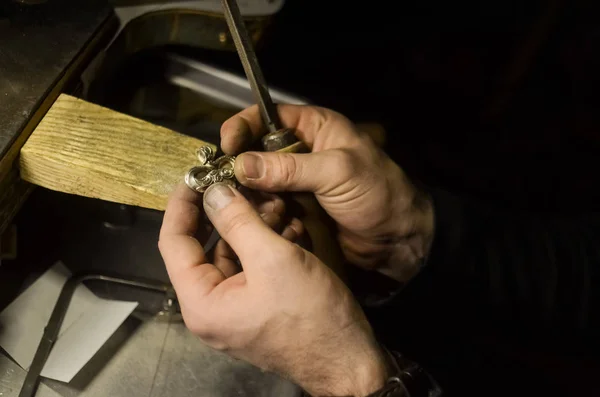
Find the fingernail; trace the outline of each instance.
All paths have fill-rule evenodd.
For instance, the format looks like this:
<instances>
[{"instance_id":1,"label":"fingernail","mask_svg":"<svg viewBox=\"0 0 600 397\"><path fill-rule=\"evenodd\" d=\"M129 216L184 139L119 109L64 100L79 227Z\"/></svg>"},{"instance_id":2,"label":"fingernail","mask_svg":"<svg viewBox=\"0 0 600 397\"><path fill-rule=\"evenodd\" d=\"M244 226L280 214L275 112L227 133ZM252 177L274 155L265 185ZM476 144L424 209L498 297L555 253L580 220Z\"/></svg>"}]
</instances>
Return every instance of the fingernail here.
<instances>
[{"instance_id":1,"label":"fingernail","mask_svg":"<svg viewBox=\"0 0 600 397\"><path fill-rule=\"evenodd\" d=\"M231 187L226 184L218 183L213 185L207 189L204 195L204 200L207 206L214 210L219 210L227 206L231 202L235 195Z\"/></svg>"},{"instance_id":2,"label":"fingernail","mask_svg":"<svg viewBox=\"0 0 600 397\"><path fill-rule=\"evenodd\" d=\"M248 179L257 179L261 178L264 172L264 168L263 161L261 157L253 154L244 154L242 157L242 166L244 174Z\"/></svg>"},{"instance_id":3,"label":"fingernail","mask_svg":"<svg viewBox=\"0 0 600 397\"><path fill-rule=\"evenodd\" d=\"M261 213L259 214L261 218L264 221L262 222L268 223L268 222L270 215L269 213Z\"/></svg>"}]
</instances>

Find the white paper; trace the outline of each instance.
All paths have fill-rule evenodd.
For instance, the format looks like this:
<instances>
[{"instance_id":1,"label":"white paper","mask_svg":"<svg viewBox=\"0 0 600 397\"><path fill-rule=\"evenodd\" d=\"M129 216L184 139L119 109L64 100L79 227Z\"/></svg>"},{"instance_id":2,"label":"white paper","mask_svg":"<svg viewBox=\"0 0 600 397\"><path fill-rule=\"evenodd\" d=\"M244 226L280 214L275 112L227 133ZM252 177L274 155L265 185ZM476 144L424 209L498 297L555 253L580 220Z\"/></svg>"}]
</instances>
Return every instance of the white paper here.
<instances>
[{"instance_id":1,"label":"white paper","mask_svg":"<svg viewBox=\"0 0 600 397\"><path fill-rule=\"evenodd\" d=\"M79 285L76 289L62 324L58 338L41 373L42 376L68 383L100 348L137 306L138 302L127 302L107 300L96 297L85 285ZM70 275L69 271L62 263L57 263L46 272L8 306L0 315L0 345L22 368L29 368L61 290Z\"/></svg>"}]
</instances>

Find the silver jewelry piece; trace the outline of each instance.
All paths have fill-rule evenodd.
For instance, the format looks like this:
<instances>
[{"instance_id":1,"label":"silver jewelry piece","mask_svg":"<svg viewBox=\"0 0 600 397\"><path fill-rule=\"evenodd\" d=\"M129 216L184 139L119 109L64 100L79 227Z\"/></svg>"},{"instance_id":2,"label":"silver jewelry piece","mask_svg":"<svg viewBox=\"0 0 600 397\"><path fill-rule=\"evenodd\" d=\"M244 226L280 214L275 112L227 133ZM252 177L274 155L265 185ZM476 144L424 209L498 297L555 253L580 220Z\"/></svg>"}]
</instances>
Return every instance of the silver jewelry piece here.
<instances>
[{"instance_id":1,"label":"silver jewelry piece","mask_svg":"<svg viewBox=\"0 0 600 397\"><path fill-rule=\"evenodd\" d=\"M234 171L235 157L227 155L222 156L215 159L215 151L209 146L203 146L198 149L196 154L201 165L192 168L185 174L185 182L188 187L202 194L211 184L222 182L227 183L233 186L236 186L235 174Z\"/></svg>"},{"instance_id":2,"label":"silver jewelry piece","mask_svg":"<svg viewBox=\"0 0 600 397\"><path fill-rule=\"evenodd\" d=\"M197 150L196 154L201 164L202 165L206 165L206 164L214 159L215 153L211 146L202 146Z\"/></svg>"}]
</instances>

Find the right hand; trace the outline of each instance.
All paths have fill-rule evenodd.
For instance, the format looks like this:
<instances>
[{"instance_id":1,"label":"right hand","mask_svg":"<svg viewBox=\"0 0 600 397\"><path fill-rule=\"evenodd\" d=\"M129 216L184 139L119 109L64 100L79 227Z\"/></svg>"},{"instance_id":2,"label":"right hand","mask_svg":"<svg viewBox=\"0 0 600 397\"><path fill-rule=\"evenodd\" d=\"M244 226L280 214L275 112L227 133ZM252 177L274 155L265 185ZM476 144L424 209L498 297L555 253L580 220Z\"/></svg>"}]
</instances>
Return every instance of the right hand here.
<instances>
[{"instance_id":1,"label":"right hand","mask_svg":"<svg viewBox=\"0 0 600 397\"><path fill-rule=\"evenodd\" d=\"M292 380L314 396L366 396L383 387L393 370L386 353L379 345L363 312L344 283L315 256L273 230L273 224L258 212L271 213L274 208L253 205L239 191L226 184L218 183L211 186L201 195L181 184L170 197L160 233L159 248L178 298L186 326L208 345ZM203 211L230 249L224 256L215 251L214 262L209 259L196 236L202 227ZM236 270L233 262L238 260L242 267ZM302 232L296 226L291 237Z\"/></svg>"},{"instance_id":2,"label":"right hand","mask_svg":"<svg viewBox=\"0 0 600 397\"><path fill-rule=\"evenodd\" d=\"M297 137L309 147L312 153L306 154L247 152L237 156L235 167L236 177L242 185L267 192L306 191L314 193L319 203L337 223L339 232L339 241L346 258L351 262L366 269L375 269L401 282L406 282L417 273L423 260L427 255L433 238L433 210L429 197L415 187L401 169L365 134L358 131L354 124L344 116L328 109L309 106L279 105L278 109L282 122L286 127L295 129ZM244 150L249 143L261 137L264 131L258 107L254 106L242 111L225 122L221 130L222 150L228 154L236 154Z\"/></svg>"}]
</instances>

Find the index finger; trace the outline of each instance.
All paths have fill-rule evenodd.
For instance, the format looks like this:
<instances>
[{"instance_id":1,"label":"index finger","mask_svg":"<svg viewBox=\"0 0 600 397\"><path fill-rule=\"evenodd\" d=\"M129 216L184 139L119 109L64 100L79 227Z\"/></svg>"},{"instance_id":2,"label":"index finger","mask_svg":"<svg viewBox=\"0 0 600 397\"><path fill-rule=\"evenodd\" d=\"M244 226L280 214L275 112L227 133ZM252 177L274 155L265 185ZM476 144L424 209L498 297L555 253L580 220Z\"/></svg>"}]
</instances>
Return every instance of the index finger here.
<instances>
[{"instance_id":1,"label":"index finger","mask_svg":"<svg viewBox=\"0 0 600 397\"><path fill-rule=\"evenodd\" d=\"M329 109L314 106L279 104L277 108L280 118L284 127L294 129L297 137L307 146L314 151L319 151L325 148L332 148L339 147L354 135L359 136L355 131L353 123L344 116ZM254 105L240 112L224 122L221 128L221 148L227 154L237 154L246 149L254 141L258 140L267 132L262 121L258 106Z\"/></svg>"},{"instance_id":2,"label":"index finger","mask_svg":"<svg viewBox=\"0 0 600 397\"><path fill-rule=\"evenodd\" d=\"M168 274L175 288L179 292L193 287L199 294L207 294L217 285L225 279L223 273L211 264L206 263L206 255L200 242L194 237L199 227L201 211L201 196L181 183L170 196L165 213L159 237L159 249L165 263Z\"/></svg>"},{"instance_id":3,"label":"index finger","mask_svg":"<svg viewBox=\"0 0 600 397\"><path fill-rule=\"evenodd\" d=\"M199 225L199 221L201 214L201 209L202 197L183 183L178 185L169 197L162 225L160 232L160 236L173 235L184 235L193 236L198 231Z\"/></svg>"}]
</instances>

